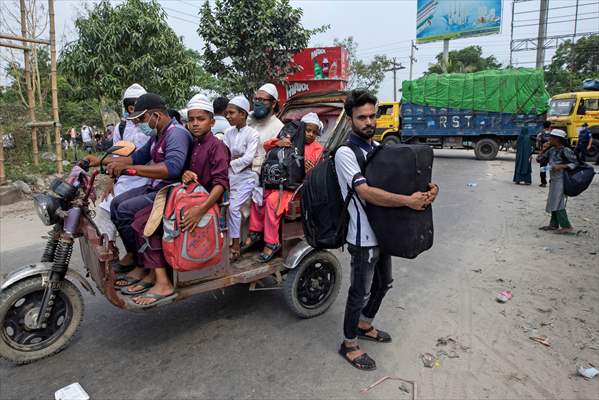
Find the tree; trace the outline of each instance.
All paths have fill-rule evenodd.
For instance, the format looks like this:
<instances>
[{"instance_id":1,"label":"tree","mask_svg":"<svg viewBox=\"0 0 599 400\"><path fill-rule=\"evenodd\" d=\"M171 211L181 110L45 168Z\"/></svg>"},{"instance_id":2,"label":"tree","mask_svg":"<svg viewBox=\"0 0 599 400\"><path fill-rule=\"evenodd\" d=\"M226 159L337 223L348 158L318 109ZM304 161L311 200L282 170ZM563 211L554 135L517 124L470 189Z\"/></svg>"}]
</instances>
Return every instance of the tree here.
<instances>
[{"instance_id":1,"label":"tree","mask_svg":"<svg viewBox=\"0 0 599 400\"><path fill-rule=\"evenodd\" d=\"M210 2L206 0L200 12L201 18L198 33L204 42L204 65L207 71L213 74L233 92L242 93L251 99L256 89L265 82L281 82L288 74L296 69L290 62L293 55L308 46L310 37L329 28L325 26L312 30L304 28L301 24L302 10L291 6L288 0L215 0L212 8Z\"/></svg>"},{"instance_id":2,"label":"tree","mask_svg":"<svg viewBox=\"0 0 599 400\"><path fill-rule=\"evenodd\" d=\"M492 69L498 69L502 66L494 56L482 57L482 48L479 46L469 46L460 50L450 51L448 55L448 63L446 71L443 64L443 53L439 53L436 57L437 62L429 65L429 70L424 74L435 73L469 73Z\"/></svg>"},{"instance_id":3,"label":"tree","mask_svg":"<svg viewBox=\"0 0 599 400\"><path fill-rule=\"evenodd\" d=\"M561 44L556 50L551 62L546 68L545 78L548 90L552 95L565 92L579 90L584 79L599 79L599 35L584 37L575 42L568 40Z\"/></svg>"},{"instance_id":4,"label":"tree","mask_svg":"<svg viewBox=\"0 0 599 400\"><path fill-rule=\"evenodd\" d=\"M341 40L335 39L333 45L344 47L348 50L349 56L348 89L354 89L359 88L371 91L377 93L381 83L385 77L385 70L391 67L392 62L386 55L375 55L372 61L368 62L362 60L357 57L357 53L358 43L353 40L355 39L351 36Z\"/></svg>"},{"instance_id":5,"label":"tree","mask_svg":"<svg viewBox=\"0 0 599 400\"><path fill-rule=\"evenodd\" d=\"M182 106L190 97L194 86L203 87L203 74L198 54L185 48L180 37L167 25L165 12L156 1L129 0L113 7L108 0L103 0L88 11L88 15L77 19L75 25L79 39L66 45L60 60L60 69L69 82L82 96L99 99L100 111L108 105L116 106L124 89L134 82L139 83L149 91L161 94L171 106Z\"/></svg>"}]
</instances>

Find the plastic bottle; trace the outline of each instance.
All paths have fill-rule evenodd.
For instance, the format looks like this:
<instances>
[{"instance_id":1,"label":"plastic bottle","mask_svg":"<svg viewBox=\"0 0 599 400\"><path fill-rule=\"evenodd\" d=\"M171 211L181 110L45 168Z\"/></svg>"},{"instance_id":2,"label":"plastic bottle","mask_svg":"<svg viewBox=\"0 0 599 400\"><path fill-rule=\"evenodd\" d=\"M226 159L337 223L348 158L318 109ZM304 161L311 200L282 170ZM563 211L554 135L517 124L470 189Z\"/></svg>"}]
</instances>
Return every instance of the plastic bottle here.
<instances>
[{"instance_id":1,"label":"plastic bottle","mask_svg":"<svg viewBox=\"0 0 599 400\"><path fill-rule=\"evenodd\" d=\"M320 65L317 60L314 60L314 75L315 79L323 79L324 76L323 75L322 67Z\"/></svg>"},{"instance_id":2,"label":"plastic bottle","mask_svg":"<svg viewBox=\"0 0 599 400\"><path fill-rule=\"evenodd\" d=\"M333 61L333 62L330 68L329 74L329 78L333 79L336 78L337 78L337 61Z\"/></svg>"},{"instance_id":3,"label":"plastic bottle","mask_svg":"<svg viewBox=\"0 0 599 400\"><path fill-rule=\"evenodd\" d=\"M329 60L325 57L322 62L322 66L323 76L326 80L329 76Z\"/></svg>"}]
</instances>

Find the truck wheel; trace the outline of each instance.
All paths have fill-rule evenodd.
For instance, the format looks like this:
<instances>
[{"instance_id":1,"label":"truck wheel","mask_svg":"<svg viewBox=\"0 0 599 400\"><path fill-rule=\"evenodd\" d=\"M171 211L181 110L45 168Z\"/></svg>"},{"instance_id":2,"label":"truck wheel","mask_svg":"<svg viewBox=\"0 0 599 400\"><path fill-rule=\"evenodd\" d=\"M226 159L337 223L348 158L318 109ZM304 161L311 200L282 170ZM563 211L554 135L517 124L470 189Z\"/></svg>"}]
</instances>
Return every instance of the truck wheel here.
<instances>
[{"instance_id":1,"label":"truck wheel","mask_svg":"<svg viewBox=\"0 0 599 400\"><path fill-rule=\"evenodd\" d=\"M394 135L389 135L384 138L383 143L391 145L397 144L401 144L401 141L399 137Z\"/></svg>"},{"instance_id":2,"label":"truck wheel","mask_svg":"<svg viewBox=\"0 0 599 400\"><path fill-rule=\"evenodd\" d=\"M599 155L599 139L593 138L592 141L591 149L588 151L587 156L588 161L592 160L596 160Z\"/></svg>"},{"instance_id":3,"label":"truck wheel","mask_svg":"<svg viewBox=\"0 0 599 400\"><path fill-rule=\"evenodd\" d=\"M39 275L19 282L0 293L0 357L17 364L26 364L53 355L66 347L79 329L84 313L84 303L79 289L69 281L62 281L61 291L56 298L49 318L45 327L38 329L33 327L43 296L45 288L42 284L42 279Z\"/></svg>"},{"instance_id":4,"label":"truck wheel","mask_svg":"<svg viewBox=\"0 0 599 400\"><path fill-rule=\"evenodd\" d=\"M477 141L474 149L476 158L480 160L494 160L496 157L499 150L499 144L493 139L488 138L484 138L478 141Z\"/></svg>"},{"instance_id":5,"label":"truck wheel","mask_svg":"<svg viewBox=\"0 0 599 400\"><path fill-rule=\"evenodd\" d=\"M298 266L287 273L284 288L285 299L287 304L296 315L302 318L311 318L319 315L325 312L332 304L335 300L340 289L342 272L339 262L336 257L326 251L316 251L304 258Z\"/></svg>"}]
</instances>

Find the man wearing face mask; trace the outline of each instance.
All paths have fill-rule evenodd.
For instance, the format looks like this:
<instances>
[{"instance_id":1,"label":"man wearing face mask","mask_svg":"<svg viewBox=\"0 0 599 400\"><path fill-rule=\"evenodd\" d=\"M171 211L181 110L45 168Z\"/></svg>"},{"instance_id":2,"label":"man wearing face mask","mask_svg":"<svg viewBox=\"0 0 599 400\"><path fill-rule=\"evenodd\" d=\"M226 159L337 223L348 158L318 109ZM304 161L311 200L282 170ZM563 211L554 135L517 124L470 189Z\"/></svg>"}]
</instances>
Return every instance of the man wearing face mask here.
<instances>
[{"instance_id":1,"label":"man wearing face mask","mask_svg":"<svg viewBox=\"0 0 599 400\"><path fill-rule=\"evenodd\" d=\"M409 196L401 195L370 186L362 172L355 154L349 145L360 148L365 157L378 144L372 140L375 130L377 98L365 91L353 90L346 100L344 107L352 132L349 137L348 144L340 147L335 154L335 167L343 197L347 198L350 186L354 190L348 208L350 218L346 240L351 258L351 282L346 305L343 330L344 338L339 351L342 357L355 367L362 370L372 370L376 368L376 362L358 347L358 339L368 340L380 343L391 341L391 335L373 327L373 321L392 282L391 257L386 254L382 254L364 208L365 203L386 207L409 207L415 210L422 210L434 201L438 192L438 186L431 183L429 192L417 192Z\"/></svg>"},{"instance_id":2,"label":"man wearing face mask","mask_svg":"<svg viewBox=\"0 0 599 400\"><path fill-rule=\"evenodd\" d=\"M148 184L128 191L114 198L111 205L111 217L124 243L128 254L119 262L125 266L129 260L133 261L138 249L134 232L131 225L137 212L153 203L154 197L159 189L171 183L179 180L182 174L192 142L191 134L173 118L169 117L165 103L159 95L147 92L136 101L133 112L129 115L128 120L135 121L137 126L144 134L150 138L144 146L136 150L130 157L113 158L107 162L107 171L111 176L118 177L122 175L125 170L128 175L139 176L149 178ZM128 278L115 282L119 286L126 286L139 277Z\"/></svg>"},{"instance_id":3,"label":"man wearing face mask","mask_svg":"<svg viewBox=\"0 0 599 400\"><path fill-rule=\"evenodd\" d=\"M258 148L252 166L252 170L258 174L261 174L261 168L265 158L266 153L263 147L264 142L277 137L284 124L277 118L276 114L279 110L278 99L278 93L274 84L266 83L256 91L254 99L253 110L248 119L248 125L256 130L259 134L259 141Z\"/></svg>"}]
</instances>

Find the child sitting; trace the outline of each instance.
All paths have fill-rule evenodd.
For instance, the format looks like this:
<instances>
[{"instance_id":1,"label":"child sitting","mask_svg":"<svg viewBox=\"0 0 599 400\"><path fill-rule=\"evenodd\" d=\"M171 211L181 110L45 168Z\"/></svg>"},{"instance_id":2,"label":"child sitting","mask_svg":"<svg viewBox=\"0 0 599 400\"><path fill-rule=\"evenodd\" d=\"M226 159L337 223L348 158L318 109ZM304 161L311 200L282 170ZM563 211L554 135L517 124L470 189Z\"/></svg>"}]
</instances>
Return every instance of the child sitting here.
<instances>
[{"instance_id":1,"label":"child sitting","mask_svg":"<svg viewBox=\"0 0 599 400\"><path fill-rule=\"evenodd\" d=\"M260 257L261 261L266 262L270 261L282 248L279 238L279 231L280 221L283 215L288 211L293 192L288 190L265 189L263 207L253 207L250 216L250 237L247 244L260 239L263 232L265 245ZM308 113L301 120L304 124L305 145L304 146L304 163L306 173L316 165L323 151L323 147L316 140L316 138L323 128L323 124L315 113ZM267 152L276 147L292 147L291 137L281 137L268 140L264 144L264 148Z\"/></svg>"}]
</instances>

